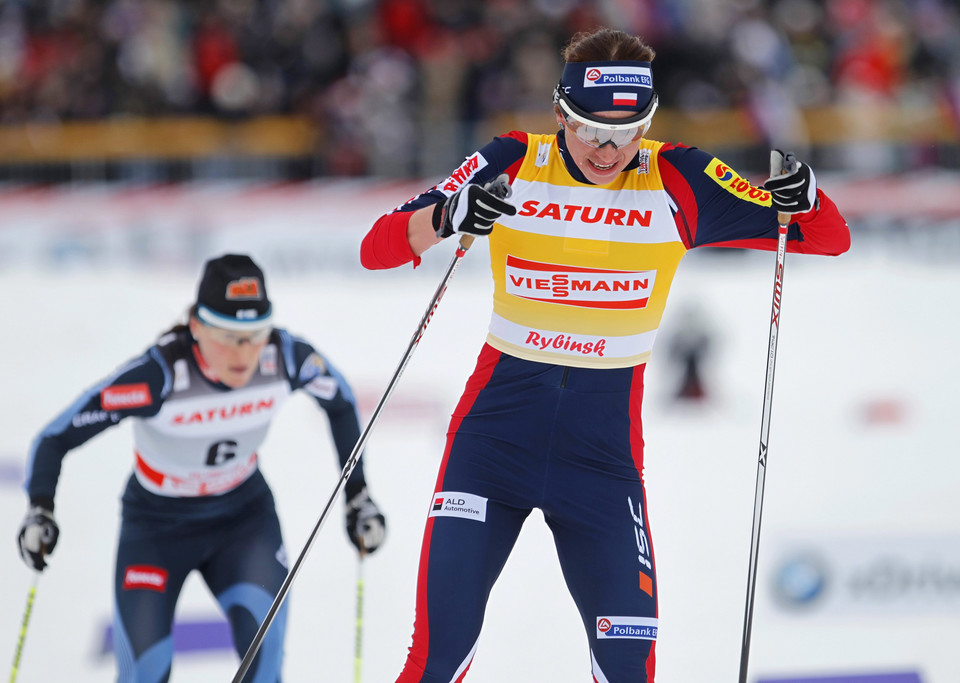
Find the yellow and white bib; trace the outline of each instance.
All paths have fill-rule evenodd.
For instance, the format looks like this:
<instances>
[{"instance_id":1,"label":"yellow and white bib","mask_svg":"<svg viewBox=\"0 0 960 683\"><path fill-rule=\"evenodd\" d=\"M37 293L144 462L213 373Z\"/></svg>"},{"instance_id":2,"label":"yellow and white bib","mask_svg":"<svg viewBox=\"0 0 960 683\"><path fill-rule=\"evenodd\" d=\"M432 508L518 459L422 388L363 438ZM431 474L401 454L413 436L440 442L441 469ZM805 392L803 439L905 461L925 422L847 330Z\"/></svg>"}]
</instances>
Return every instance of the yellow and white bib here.
<instances>
[{"instance_id":1,"label":"yellow and white bib","mask_svg":"<svg viewBox=\"0 0 960 683\"><path fill-rule=\"evenodd\" d=\"M566 170L554 135L529 135L526 154L512 186L510 201L518 206L517 216L502 216L490 236L491 263L495 285L493 313L487 340L492 347L511 355L533 361L581 367L610 368L634 366L648 361L675 271L686 250L679 237L655 159L662 142L642 141L639 168L622 173L607 186L592 186L575 181Z\"/></svg>"}]
</instances>

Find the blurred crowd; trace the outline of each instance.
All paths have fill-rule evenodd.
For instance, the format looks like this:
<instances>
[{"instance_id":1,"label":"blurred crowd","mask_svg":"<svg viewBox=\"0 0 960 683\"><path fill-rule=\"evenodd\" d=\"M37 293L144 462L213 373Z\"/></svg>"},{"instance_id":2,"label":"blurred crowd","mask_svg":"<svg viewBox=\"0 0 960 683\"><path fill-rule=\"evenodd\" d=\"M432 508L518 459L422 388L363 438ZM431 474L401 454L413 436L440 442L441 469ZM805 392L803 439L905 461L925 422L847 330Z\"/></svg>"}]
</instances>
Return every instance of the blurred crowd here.
<instances>
[{"instance_id":1,"label":"blurred crowd","mask_svg":"<svg viewBox=\"0 0 960 683\"><path fill-rule=\"evenodd\" d=\"M302 115L317 123L322 172L332 175L432 173L455 166L464 155L486 141L484 123L506 113L546 113L561 64L560 49L572 33L605 24L640 34L656 49L655 82L663 106L692 111L717 107L745 107L773 137L795 129L797 108L836 103L917 103L960 110L960 9L956 0L0 0L0 124L139 116L215 115L233 119L273 113Z\"/></svg>"}]
</instances>

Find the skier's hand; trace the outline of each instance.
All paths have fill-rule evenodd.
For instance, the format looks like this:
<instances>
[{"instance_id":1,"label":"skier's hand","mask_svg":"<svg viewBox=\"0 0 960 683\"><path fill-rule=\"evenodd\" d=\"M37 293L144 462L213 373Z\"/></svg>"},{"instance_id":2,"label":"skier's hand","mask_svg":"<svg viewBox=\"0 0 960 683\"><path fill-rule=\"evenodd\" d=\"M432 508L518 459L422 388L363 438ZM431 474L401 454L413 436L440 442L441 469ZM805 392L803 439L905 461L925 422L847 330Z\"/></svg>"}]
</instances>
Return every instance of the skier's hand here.
<instances>
[{"instance_id":1,"label":"skier's hand","mask_svg":"<svg viewBox=\"0 0 960 683\"><path fill-rule=\"evenodd\" d=\"M809 165L797 160L793 152L785 153L777 149L771 151L771 172L778 167L783 169L784 174L780 175L775 173L761 186L770 192L772 197L772 205L779 213L794 214L810 211L816 205L817 191L817 184L815 175Z\"/></svg>"},{"instance_id":2,"label":"skier's hand","mask_svg":"<svg viewBox=\"0 0 960 683\"><path fill-rule=\"evenodd\" d=\"M516 206L506 200L512 192L507 174L503 174L483 187L473 184L465 185L436 207L433 216L433 226L438 237L445 238L457 233L463 233L480 236L484 236L490 234L494 222L502 215L514 215L518 212Z\"/></svg>"},{"instance_id":3,"label":"skier's hand","mask_svg":"<svg viewBox=\"0 0 960 683\"><path fill-rule=\"evenodd\" d=\"M59 530L51 510L39 505L30 505L18 533L18 545L20 553L24 561L28 566L37 571L42 571L47 565L44 556L51 554L57 543Z\"/></svg>"},{"instance_id":4,"label":"skier's hand","mask_svg":"<svg viewBox=\"0 0 960 683\"><path fill-rule=\"evenodd\" d=\"M364 488L346 502L346 529L350 540L360 553L372 553L378 549L385 537L385 518L364 487Z\"/></svg>"}]
</instances>

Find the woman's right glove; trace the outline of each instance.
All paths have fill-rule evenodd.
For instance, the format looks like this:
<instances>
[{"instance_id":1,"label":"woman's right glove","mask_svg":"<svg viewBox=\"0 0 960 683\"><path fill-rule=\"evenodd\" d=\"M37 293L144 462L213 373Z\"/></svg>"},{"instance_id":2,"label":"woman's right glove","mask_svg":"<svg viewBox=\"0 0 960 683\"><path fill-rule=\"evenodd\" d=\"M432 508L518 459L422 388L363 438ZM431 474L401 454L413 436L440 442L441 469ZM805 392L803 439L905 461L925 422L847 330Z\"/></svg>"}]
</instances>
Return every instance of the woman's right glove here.
<instances>
[{"instance_id":1,"label":"woman's right glove","mask_svg":"<svg viewBox=\"0 0 960 683\"><path fill-rule=\"evenodd\" d=\"M30 505L19 530L18 545L22 558L27 565L38 572L43 570L48 565L43 558L52 552L57 543L59 535L59 529L51 510L39 505Z\"/></svg>"},{"instance_id":2,"label":"woman's right glove","mask_svg":"<svg viewBox=\"0 0 960 683\"><path fill-rule=\"evenodd\" d=\"M502 214L513 216L518 212L516 206L506 200L512 192L507 174L502 174L486 185L466 184L443 202L438 203L433 214L433 227L438 237L445 238L457 233L463 233L478 236L490 235L493 224Z\"/></svg>"},{"instance_id":3,"label":"woman's right glove","mask_svg":"<svg viewBox=\"0 0 960 683\"><path fill-rule=\"evenodd\" d=\"M817 183L815 175L810 166L798 160L792 152L785 153L778 149L771 151L771 171L773 175L764 182L762 188L771 192L771 205L779 212L789 214L803 213L815 208L817 200ZM782 174L777 172L777 168L782 170Z\"/></svg>"}]
</instances>

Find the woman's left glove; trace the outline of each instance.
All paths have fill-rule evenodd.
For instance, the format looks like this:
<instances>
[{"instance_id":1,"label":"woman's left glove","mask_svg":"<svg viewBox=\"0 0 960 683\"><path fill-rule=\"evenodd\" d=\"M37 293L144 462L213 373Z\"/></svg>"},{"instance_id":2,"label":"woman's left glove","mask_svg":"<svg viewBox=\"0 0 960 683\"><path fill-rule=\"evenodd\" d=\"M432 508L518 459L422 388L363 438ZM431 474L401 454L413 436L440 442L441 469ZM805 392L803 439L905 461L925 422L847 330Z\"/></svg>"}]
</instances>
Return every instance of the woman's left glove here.
<instances>
[{"instance_id":1,"label":"woman's left glove","mask_svg":"<svg viewBox=\"0 0 960 683\"><path fill-rule=\"evenodd\" d=\"M360 553L374 553L384 541L385 535L385 518L364 487L346 502L346 529L350 540Z\"/></svg>"},{"instance_id":2,"label":"woman's left glove","mask_svg":"<svg viewBox=\"0 0 960 683\"><path fill-rule=\"evenodd\" d=\"M18 536L18 548L25 563L33 569L40 572L47 566L44 556L51 554L57 543L59 535L59 529L51 510L39 505L31 505L28 509L20 528Z\"/></svg>"}]
</instances>

